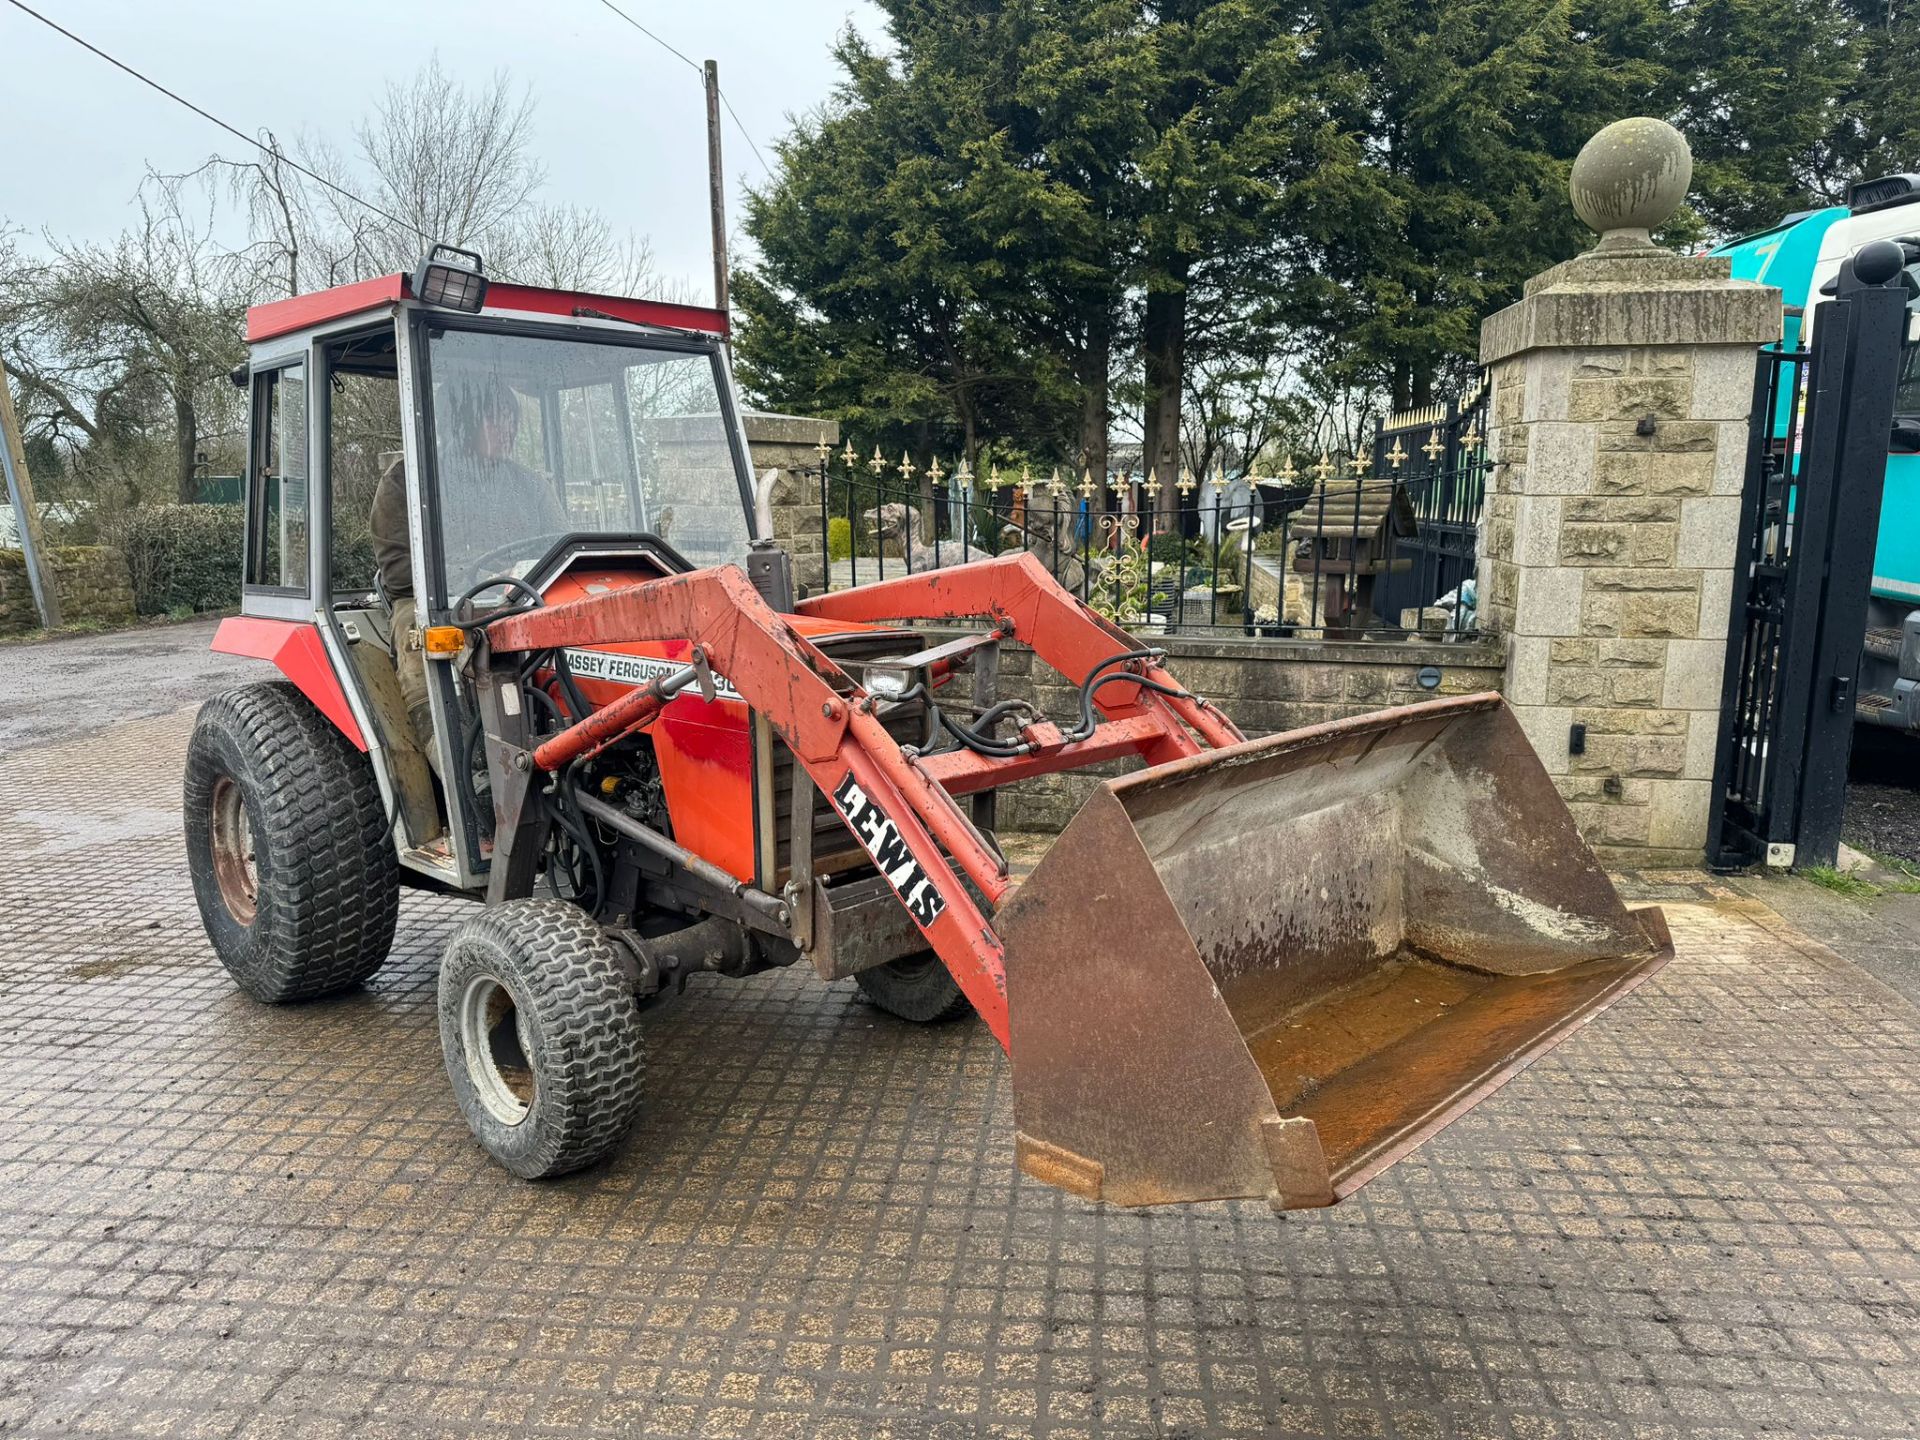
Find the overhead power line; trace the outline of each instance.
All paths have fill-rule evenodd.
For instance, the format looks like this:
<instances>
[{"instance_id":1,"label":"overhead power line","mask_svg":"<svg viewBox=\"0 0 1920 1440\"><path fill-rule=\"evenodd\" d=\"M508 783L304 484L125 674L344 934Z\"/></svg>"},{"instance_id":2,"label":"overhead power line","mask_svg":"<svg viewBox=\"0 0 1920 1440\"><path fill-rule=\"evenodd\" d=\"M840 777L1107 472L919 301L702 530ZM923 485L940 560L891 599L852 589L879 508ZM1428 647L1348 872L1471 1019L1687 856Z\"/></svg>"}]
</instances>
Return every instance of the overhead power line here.
<instances>
[{"instance_id":1,"label":"overhead power line","mask_svg":"<svg viewBox=\"0 0 1920 1440\"><path fill-rule=\"evenodd\" d=\"M704 75L703 67L610 0L598 0L603 6L699 74ZM725 92L721 89L720 96L721 102L737 129L765 170L771 173L771 169L754 140L740 119Z\"/></svg>"},{"instance_id":2,"label":"overhead power line","mask_svg":"<svg viewBox=\"0 0 1920 1440\"><path fill-rule=\"evenodd\" d=\"M759 161L763 169L771 175L772 169L759 150L757 145L738 116L725 92L721 89L719 98L741 134Z\"/></svg>"},{"instance_id":3,"label":"overhead power line","mask_svg":"<svg viewBox=\"0 0 1920 1440\"><path fill-rule=\"evenodd\" d=\"M612 0L599 0L604 6L671 54L685 63L697 73L703 73L700 65L612 2Z\"/></svg>"},{"instance_id":4,"label":"overhead power line","mask_svg":"<svg viewBox=\"0 0 1920 1440\"><path fill-rule=\"evenodd\" d=\"M12 6L135 79L247 144L348 200L412 233L419 239L430 242L431 238L413 224L354 193L336 182L289 157L282 151L248 134L163 85L19 0L6 0Z\"/></svg>"}]
</instances>

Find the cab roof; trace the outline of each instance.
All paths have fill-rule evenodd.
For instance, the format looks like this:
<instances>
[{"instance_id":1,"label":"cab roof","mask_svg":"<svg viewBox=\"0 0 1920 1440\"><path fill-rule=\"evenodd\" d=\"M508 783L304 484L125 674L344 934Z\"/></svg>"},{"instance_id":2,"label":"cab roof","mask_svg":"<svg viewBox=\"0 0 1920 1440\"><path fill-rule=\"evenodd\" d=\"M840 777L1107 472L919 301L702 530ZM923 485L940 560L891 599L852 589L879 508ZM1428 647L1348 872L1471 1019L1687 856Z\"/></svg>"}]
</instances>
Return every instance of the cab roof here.
<instances>
[{"instance_id":1,"label":"cab roof","mask_svg":"<svg viewBox=\"0 0 1920 1440\"><path fill-rule=\"evenodd\" d=\"M713 308L490 281L482 314L535 314L574 318L584 311L644 325L704 332L724 337L730 332L727 313ZM411 296L411 278L404 274L392 274L252 307L247 312L247 342L253 344L387 307Z\"/></svg>"}]
</instances>

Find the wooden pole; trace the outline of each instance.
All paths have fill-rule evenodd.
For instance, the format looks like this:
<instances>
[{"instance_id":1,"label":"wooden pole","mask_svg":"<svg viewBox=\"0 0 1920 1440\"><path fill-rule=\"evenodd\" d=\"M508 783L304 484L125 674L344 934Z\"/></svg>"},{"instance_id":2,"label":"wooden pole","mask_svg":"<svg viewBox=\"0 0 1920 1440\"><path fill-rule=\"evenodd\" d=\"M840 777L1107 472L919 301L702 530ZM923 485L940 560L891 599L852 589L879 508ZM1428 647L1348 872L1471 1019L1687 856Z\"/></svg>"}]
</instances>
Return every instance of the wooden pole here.
<instances>
[{"instance_id":1,"label":"wooden pole","mask_svg":"<svg viewBox=\"0 0 1920 1440\"><path fill-rule=\"evenodd\" d=\"M0 463L5 472L8 497L15 511L31 591L43 625L50 630L61 625L59 600L46 559L23 442L12 400L5 365L0 361Z\"/></svg>"},{"instance_id":2,"label":"wooden pole","mask_svg":"<svg viewBox=\"0 0 1920 1440\"><path fill-rule=\"evenodd\" d=\"M728 310L729 295L725 209L725 182L722 161L720 108L721 100L716 61L707 60L704 65L704 75L707 119L710 204L716 309Z\"/></svg>"}]
</instances>

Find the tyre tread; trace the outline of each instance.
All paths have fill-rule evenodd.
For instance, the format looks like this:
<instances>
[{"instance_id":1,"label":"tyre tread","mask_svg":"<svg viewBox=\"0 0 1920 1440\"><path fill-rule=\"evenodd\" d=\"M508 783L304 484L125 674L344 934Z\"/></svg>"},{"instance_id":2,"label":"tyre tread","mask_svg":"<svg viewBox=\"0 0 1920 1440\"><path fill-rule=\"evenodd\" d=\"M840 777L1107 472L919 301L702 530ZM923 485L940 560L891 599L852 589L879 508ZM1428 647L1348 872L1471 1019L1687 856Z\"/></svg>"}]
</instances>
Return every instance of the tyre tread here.
<instances>
[{"instance_id":1,"label":"tyre tread","mask_svg":"<svg viewBox=\"0 0 1920 1440\"><path fill-rule=\"evenodd\" d=\"M971 1003L941 961L926 965L914 956L858 972L853 978L870 1003L898 1018L917 1024L941 1023L971 1012Z\"/></svg>"},{"instance_id":2,"label":"tyre tread","mask_svg":"<svg viewBox=\"0 0 1920 1440\"><path fill-rule=\"evenodd\" d=\"M196 788L211 789L215 759L201 732L224 729L237 748L257 762L258 815L267 832L254 843L268 845L275 859L270 886L263 891L258 920L267 924L258 953L267 963L242 982L256 997L274 1004L317 998L365 981L381 966L391 949L399 910L399 868L387 817L369 761L290 682L272 681L243 686L213 698L201 708L189 753L186 786L189 807L196 803Z\"/></svg>"},{"instance_id":3,"label":"tyre tread","mask_svg":"<svg viewBox=\"0 0 1920 1440\"><path fill-rule=\"evenodd\" d=\"M467 979L453 961L462 947L477 943L506 958L544 1038L545 1065L537 1080L542 1094L528 1123L538 1122L544 1132L538 1151L525 1157L494 1156L525 1178L547 1178L583 1168L606 1156L630 1127L643 1094L644 1050L632 982L612 942L592 919L568 901L522 898L489 907L462 924L448 942L441 969L440 997L443 1043L457 1090L464 1094L456 1048L447 1034Z\"/></svg>"}]
</instances>

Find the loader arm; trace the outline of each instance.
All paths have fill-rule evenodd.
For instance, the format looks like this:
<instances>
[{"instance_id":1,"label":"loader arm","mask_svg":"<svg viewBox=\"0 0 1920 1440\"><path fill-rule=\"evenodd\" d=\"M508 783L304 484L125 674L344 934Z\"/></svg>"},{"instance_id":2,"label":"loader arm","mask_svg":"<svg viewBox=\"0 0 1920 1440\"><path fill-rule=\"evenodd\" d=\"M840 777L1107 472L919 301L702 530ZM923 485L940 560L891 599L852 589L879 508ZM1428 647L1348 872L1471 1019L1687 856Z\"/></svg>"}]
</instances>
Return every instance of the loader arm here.
<instances>
[{"instance_id":1,"label":"loader arm","mask_svg":"<svg viewBox=\"0 0 1920 1440\"><path fill-rule=\"evenodd\" d=\"M1134 1206L1262 1195L1279 1208L1333 1204L1391 1164L1665 963L1673 950L1657 911L1629 912L1589 850L1520 726L1496 694L1435 701L1251 741L1159 666L1157 656L1077 602L1025 553L807 600L804 615L841 621L986 620L997 638L1022 641L1099 708L1068 732L1034 719L1013 743L919 756L889 736L872 697L764 602L741 570L697 571L498 619L487 628L491 649L509 652L639 641L688 641L773 728L865 849L1012 1061L1017 1161L1028 1174L1086 1197ZM955 795L1131 754L1149 768L1103 781L1017 892L1000 856L962 811ZM517 768L543 769L646 724L680 674L551 738ZM1091 688L1120 656L1125 678Z\"/></svg>"},{"instance_id":2,"label":"loader arm","mask_svg":"<svg viewBox=\"0 0 1920 1440\"><path fill-rule=\"evenodd\" d=\"M739 569L721 567L650 581L560 605L502 617L486 629L494 653L660 640L689 641L773 727L891 883L919 927L1003 1047L1010 1043L1004 951L999 935L945 857L996 907L1013 889L1003 862L955 802L954 795L1134 754L1158 765L1241 740L1240 732L1206 702L1185 692L1155 660L1142 661L1136 674L1168 686L1170 695L1123 681L1107 685L1095 700L1104 719L1086 740L1070 744L1049 724L1030 726L1033 751L1018 757L988 757L964 751L924 757L906 755L874 712L874 700L768 606ZM806 613L838 619L992 619L1002 637L1022 641L1071 682L1081 683L1105 661L1138 643L1085 608L1030 556L1022 555L898 580L808 603ZM631 726L642 727L658 707L642 707ZM602 723L592 739L609 742Z\"/></svg>"}]
</instances>

